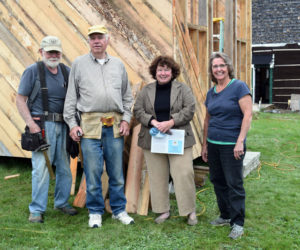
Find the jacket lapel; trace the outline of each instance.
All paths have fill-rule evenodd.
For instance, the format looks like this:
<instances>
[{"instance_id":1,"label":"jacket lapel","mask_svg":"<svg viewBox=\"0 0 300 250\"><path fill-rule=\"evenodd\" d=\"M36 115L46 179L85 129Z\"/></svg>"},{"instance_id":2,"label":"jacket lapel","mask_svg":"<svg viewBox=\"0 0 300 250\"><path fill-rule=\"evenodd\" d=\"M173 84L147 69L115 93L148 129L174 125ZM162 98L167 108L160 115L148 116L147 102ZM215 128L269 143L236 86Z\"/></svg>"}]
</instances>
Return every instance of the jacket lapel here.
<instances>
[{"instance_id":1,"label":"jacket lapel","mask_svg":"<svg viewBox=\"0 0 300 250\"><path fill-rule=\"evenodd\" d=\"M156 91L156 83L151 84L149 85L149 89L148 94L147 92L150 101L151 107L152 105L152 110L154 110L154 106Z\"/></svg>"},{"instance_id":2,"label":"jacket lapel","mask_svg":"<svg viewBox=\"0 0 300 250\"><path fill-rule=\"evenodd\" d=\"M172 83L171 92L170 103L170 107L173 107L174 103L175 102L180 90L180 83L178 83L175 79Z\"/></svg>"}]
</instances>

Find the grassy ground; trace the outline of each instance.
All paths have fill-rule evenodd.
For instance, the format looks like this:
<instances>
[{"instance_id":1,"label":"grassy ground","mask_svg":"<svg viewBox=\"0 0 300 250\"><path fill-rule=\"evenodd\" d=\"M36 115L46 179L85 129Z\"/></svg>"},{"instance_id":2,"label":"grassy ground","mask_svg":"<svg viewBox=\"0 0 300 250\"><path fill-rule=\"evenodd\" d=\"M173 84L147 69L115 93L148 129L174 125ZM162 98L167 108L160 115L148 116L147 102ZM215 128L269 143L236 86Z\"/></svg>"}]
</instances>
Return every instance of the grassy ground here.
<instances>
[{"instance_id":1,"label":"grassy ground","mask_svg":"<svg viewBox=\"0 0 300 250\"><path fill-rule=\"evenodd\" d=\"M109 214L105 214L102 229L89 229L87 225L88 219L87 209L80 209L78 216L70 217L53 210L53 199L54 187L52 183L49 193L49 202L44 224L34 224L28 223L28 207L31 197L31 172L30 161L10 158L0 158L0 249L295 249L300 248L300 222L299 218L300 202L300 160L299 156L300 138L300 114L272 114L260 113L255 116L249 134L247 144L248 150L261 152L262 167L259 172L255 171L245 179L245 186L247 195L246 208L245 235L239 240L233 241L228 238L229 227L216 228L209 225L209 221L219 215L211 183L207 181L206 185L200 189L204 191L197 194L197 208L199 215L199 224L194 227L187 226L184 218L175 216L162 225L155 225L153 221L154 214L150 213L147 217L133 215L136 222L134 225L124 226L112 220ZM171 211L174 216L178 214L174 195L172 197L172 206ZM20 177L4 181L4 176L19 173Z\"/></svg>"}]
</instances>

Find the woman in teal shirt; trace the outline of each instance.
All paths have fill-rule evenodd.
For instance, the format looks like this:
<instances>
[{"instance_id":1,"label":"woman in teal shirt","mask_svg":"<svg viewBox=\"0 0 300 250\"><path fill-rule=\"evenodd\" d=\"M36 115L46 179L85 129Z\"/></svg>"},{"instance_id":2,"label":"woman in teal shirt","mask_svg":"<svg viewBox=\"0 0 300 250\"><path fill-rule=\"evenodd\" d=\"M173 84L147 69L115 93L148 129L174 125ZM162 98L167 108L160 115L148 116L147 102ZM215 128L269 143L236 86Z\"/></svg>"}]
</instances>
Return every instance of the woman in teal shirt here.
<instances>
[{"instance_id":1,"label":"woman in teal shirt","mask_svg":"<svg viewBox=\"0 0 300 250\"><path fill-rule=\"evenodd\" d=\"M231 230L229 237L233 239L237 239L243 235L243 231L245 212L245 191L243 185L243 161L246 149L245 142L252 118L252 103L250 91L247 85L243 82L234 78L234 70L230 59L226 54L217 52L212 55L210 59L210 74L215 86L208 91L205 103L206 107L206 115L204 123L202 154L202 159L209 163L210 171L210 179L213 184L221 216L211 222L211 224L216 226L231 225Z\"/></svg>"}]
</instances>

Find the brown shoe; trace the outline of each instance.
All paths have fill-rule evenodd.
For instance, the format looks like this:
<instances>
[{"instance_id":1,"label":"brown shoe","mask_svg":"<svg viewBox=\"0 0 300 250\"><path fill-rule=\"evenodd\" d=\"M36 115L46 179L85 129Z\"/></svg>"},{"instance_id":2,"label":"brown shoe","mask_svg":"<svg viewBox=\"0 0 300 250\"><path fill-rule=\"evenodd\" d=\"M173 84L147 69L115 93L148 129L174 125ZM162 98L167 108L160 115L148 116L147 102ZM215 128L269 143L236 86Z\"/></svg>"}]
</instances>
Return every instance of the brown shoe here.
<instances>
[{"instance_id":1,"label":"brown shoe","mask_svg":"<svg viewBox=\"0 0 300 250\"><path fill-rule=\"evenodd\" d=\"M78 214L77 210L72 207L71 205L67 204L67 206L59 208L56 207L53 209L57 210L61 211L61 212L72 216Z\"/></svg>"},{"instance_id":2,"label":"brown shoe","mask_svg":"<svg viewBox=\"0 0 300 250\"><path fill-rule=\"evenodd\" d=\"M165 212L167 213L163 213L155 219L155 223L158 224L160 224L164 222L168 219L170 218L170 212Z\"/></svg>"},{"instance_id":3,"label":"brown shoe","mask_svg":"<svg viewBox=\"0 0 300 250\"><path fill-rule=\"evenodd\" d=\"M188 215L188 219L187 224L191 226L193 226L197 224L198 222L197 217L195 213L196 212L193 212Z\"/></svg>"},{"instance_id":4,"label":"brown shoe","mask_svg":"<svg viewBox=\"0 0 300 250\"><path fill-rule=\"evenodd\" d=\"M42 223L44 222L43 215L41 213L35 212L34 213L30 213L29 220L30 222L35 223Z\"/></svg>"}]
</instances>

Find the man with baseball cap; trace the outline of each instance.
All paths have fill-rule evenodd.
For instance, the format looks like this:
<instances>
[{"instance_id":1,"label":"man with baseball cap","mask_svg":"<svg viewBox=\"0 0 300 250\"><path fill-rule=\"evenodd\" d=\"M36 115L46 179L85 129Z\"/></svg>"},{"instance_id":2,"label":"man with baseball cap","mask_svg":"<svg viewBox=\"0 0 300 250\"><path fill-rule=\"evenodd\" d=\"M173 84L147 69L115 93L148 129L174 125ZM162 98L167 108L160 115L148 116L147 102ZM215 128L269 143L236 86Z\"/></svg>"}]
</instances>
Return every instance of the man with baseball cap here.
<instances>
[{"instance_id":1,"label":"man with baseball cap","mask_svg":"<svg viewBox=\"0 0 300 250\"><path fill-rule=\"evenodd\" d=\"M88 40L90 48L90 53L79 57L73 62L70 74L69 85L64 108L64 118L70 129L70 135L74 141L81 141L84 171L86 176L87 190L86 205L89 211L89 228L101 227L105 207L102 192L101 176L103 171L104 160L106 164L106 170L109 177L109 199L111 208L113 213L112 218L118 220L124 224L133 224L134 220L125 212L126 200L124 193L123 160L123 154L124 136L129 135L129 124L131 117L131 109L133 101L131 90L126 70L123 63L117 58L109 55L106 51L109 41L108 29L103 25L96 25L88 28ZM77 109L81 114L81 120L79 125L74 117Z\"/></svg>"},{"instance_id":2,"label":"man with baseball cap","mask_svg":"<svg viewBox=\"0 0 300 250\"><path fill-rule=\"evenodd\" d=\"M59 66L62 55L61 41L56 36L45 36L41 42L39 52L42 58L42 62L35 63L26 68L22 75L16 99L17 108L19 112L26 124L26 129L32 134L40 133L44 136L46 141L50 146L47 151L48 157L44 155L41 151L32 152L32 201L29 206L30 215L28 221L33 222L44 223L44 214L47 207L49 183L49 174L46 164L47 157L51 164L56 166L56 181L54 197L54 208L64 213L71 215L77 214L77 211L69 205L68 201L72 182L72 177L69 165L69 156L66 150L66 141L67 125L65 124L62 116L67 84L65 79L68 74L70 69L64 65ZM45 82L48 97L43 96L41 91L42 81ZM48 106L46 112L44 105Z\"/></svg>"}]
</instances>

